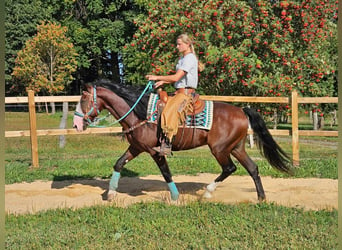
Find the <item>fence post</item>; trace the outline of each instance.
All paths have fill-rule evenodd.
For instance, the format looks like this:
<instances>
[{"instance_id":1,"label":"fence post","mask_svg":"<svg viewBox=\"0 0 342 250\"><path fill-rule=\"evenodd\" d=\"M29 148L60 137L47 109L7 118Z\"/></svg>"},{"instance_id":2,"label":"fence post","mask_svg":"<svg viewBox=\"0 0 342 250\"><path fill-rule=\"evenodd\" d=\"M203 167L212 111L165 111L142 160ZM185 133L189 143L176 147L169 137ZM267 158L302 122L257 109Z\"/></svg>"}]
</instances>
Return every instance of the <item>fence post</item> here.
<instances>
[{"instance_id":1,"label":"fence post","mask_svg":"<svg viewBox=\"0 0 342 250\"><path fill-rule=\"evenodd\" d=\"M291 102L292 112L292 141L293 161L293 165L295 166L299 166L299 141L298 122L298 93L295 91L293 91L292 94Z\"/></svg>"},{"instance_id":2,"label":"fence post","mask_svg":"<svg viewBox=\"0 0 342 250\"><path fill-rule=\"evenodd\" d=\"M36 118L35 105L34 95L34 91L30 90L28 92L29 116L30 124L30 132L31 146L32 162L32 166L35 168L39 167L38 152L37 132Z\"/></svg>"}]
</instances>

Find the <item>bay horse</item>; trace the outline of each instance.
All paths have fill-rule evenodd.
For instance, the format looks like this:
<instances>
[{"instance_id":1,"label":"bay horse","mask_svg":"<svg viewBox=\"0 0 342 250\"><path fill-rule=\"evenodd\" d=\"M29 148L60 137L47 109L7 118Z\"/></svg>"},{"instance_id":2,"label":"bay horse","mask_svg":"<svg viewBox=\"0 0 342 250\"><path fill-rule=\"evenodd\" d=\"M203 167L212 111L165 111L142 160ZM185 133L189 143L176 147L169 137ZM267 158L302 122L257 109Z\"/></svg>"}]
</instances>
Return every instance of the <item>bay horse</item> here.
<instances>
[{"instance_id":1,"label":"bay horse","mask_svg":"<svg viewBox=\"0 0 342 250\"><path fill-rule=\"evenodd\" d=\"M205 197L209 198L219 183L223 181L237 169L230 155L235 157L246 170L252 178L256 187L257 197L260 202L266 199L265 194L257 166L245 151L245 146L249 123L257 139L257 145L261 153L267 160L271 166L280 171L291 174L293 170L288 156L273 139L260 115L253 109L245 107L241 108L226 103L214 101L213 106L213 122L210 130L198 129L191 127L180 128L173 142L172 150L175 151L192 149L207 144L222 169L222 173L211 183L206 188ZM103 79L86 85L79 102L74 117L74 127L79 131L84 130L98 115L104 108L120 122L124 133L130 145L123 155L116 161L109 185L107 200L111 200L115 197L118 186L121 171L126 164L143 152L148 152L158 166L169 188L172 200L177 200L180 194L174 182L165 156L161 156L151 148L159 145L158 125L147 121L147 104L150 96L146 93L141 95L142 89L137 87L119 84ZM141 100L135 105L138 98Z\"/></svg>"}]
</instances>

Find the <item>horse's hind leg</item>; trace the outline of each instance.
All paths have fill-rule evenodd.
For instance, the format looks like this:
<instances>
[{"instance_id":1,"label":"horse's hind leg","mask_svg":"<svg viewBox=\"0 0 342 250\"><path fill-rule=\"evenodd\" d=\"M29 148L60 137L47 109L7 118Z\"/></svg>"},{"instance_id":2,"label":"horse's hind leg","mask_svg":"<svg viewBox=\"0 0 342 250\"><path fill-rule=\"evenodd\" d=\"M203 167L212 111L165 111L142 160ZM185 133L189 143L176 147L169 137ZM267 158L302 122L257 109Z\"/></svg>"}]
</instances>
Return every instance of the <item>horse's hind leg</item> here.
<instances>
[{"instance_id":1,"label":"horse's hind leg","mask_svg":"<svg viewBox=\"0 0 342 250\"><path fill-rule=\"evenodd\" d=\"M178 189L172 179L172 175L167 162L165 156L160 156L157 154L152 155L152 157L157 164L164 178L167 183L170 190L171 195L171 199L175 201L176 200L178 199L179 195Z\"/></svg>"},{"instance_id":2,"label":"horse's hind leg","mask_svg":"<svg viewBox=\"0 0 342 250\"><path fill-rule=\"evenodd\" d=\"M258 167L254 162L248 155L245 150L244 145L246 144L242 143L241 143L232 151L232 155L243 165L248 172L252 178L255 184L257 193L258 199L260 202L265 200L266 198L263 186L259 174Z\"/></svg>"}]
</instances>

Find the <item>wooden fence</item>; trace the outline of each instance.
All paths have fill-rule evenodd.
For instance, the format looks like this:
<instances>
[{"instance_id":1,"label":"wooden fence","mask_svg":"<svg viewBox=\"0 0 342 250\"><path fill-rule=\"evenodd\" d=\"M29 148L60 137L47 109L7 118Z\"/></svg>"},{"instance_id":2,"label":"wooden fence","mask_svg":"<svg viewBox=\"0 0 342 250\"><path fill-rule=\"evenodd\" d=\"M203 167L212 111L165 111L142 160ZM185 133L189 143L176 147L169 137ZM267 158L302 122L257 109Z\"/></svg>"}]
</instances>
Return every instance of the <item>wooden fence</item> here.
<instances>
[{"instance_id":1,"label":"wooden fence","mask_svg":"<svg viewBox=\"0 0 342 250\"><path fill-rule=\"evenodd\" d=\"M307 103L338 103L338 97L299 97L295 90L290 97L252 97L230 96L201 96L201 99L227 102L258 103L277 103L290 104L291 108L292 130L281 130L271 129L269 130L272 135L288 136L292 136L292 149L293 153L292 157L294 165L299 165L299 136L338 136L338 131L325 131L303 130L298 130L298 104ZM16 103L28 103L29 108L30 126L30 130L14 131L5 131L5 137L13 137L30 136L31 140L32 163L33 167L39 167L37 136L60 135L111 133L118 133L122 131L121 127L95 128L89 128L82 132L78 132L74 129L53 129L37 130L36 121L35 104L42 102L77 102L80 100L80 96L44 96L38 97L34 95L33 91L30 90L27 97L5 97L5 104ZM254 132L249 130L250 134Z\"/></svg>"}]
</instances>

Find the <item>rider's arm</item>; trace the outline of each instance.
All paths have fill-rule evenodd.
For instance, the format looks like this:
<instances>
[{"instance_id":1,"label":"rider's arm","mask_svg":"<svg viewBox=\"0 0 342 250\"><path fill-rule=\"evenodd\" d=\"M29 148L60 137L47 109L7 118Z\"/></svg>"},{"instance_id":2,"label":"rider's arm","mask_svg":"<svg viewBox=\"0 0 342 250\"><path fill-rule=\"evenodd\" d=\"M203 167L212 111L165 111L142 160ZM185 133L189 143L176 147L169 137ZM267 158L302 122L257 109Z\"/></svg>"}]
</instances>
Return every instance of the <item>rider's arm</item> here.
<instances>
[{"instance_id":1,"label":"rider's arm","mask_svg":"<svg viewBox=\"0 0 342 250\"><path fill-rule=\"evenodd\" d=\"M188 73L182 70L177 70L177 71L175 74L171 75L166 75L162 76L158 75L146 75L146 77L148 80L157 81L155 85L155 88L162 86L164 84L168 84L173 83L178 81Z\"/></svg>"}]
</instances>

